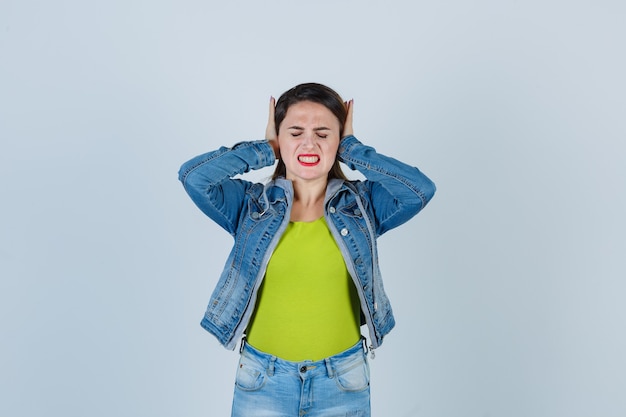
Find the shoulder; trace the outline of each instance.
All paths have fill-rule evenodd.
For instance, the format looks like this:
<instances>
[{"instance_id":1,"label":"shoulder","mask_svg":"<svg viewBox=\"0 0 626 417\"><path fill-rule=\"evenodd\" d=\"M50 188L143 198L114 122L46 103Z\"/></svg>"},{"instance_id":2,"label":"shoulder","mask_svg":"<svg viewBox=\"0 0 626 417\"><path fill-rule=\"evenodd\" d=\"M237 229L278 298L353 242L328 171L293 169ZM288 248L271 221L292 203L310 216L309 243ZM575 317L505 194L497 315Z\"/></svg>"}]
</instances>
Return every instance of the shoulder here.
<instances>
[{"instance_id":1,"label":"shoulder","mask_svg":"<svg viewBox=\"0 0 626 417\"><path fill-rule=\"evenodd\" d=\"M266 183L259 182L251 183L248 189L246 194L249 196L257 199L262 197L264 195L268 197L278 197L286 195L286 187L280 180L276 181L272 180Z\"/></svg>"}]
</instances>

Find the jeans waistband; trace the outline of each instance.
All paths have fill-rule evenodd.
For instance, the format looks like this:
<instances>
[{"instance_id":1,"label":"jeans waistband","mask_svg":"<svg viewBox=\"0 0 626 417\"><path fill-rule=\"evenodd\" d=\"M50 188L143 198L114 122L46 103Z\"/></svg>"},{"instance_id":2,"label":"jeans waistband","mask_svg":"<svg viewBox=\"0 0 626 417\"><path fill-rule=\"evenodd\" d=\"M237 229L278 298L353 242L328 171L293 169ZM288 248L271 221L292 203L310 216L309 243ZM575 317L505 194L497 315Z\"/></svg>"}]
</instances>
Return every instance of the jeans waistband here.
<instances>
[{"instance_id":1,"label":"jeans waistband","mask_svg":"<svg viewBox=\"0 0 626 417\"><path fill-rule=\"evenodd\" d=\"M355 361L362 360L366 360L367 350L366 340L363 336L356 344L344 351L330 357L315 361L305 360L296 362L285 360L259 350L250 345L244 338L242 342L240 351L241 355L256 361L265 368L270 376L278 372L296 373L301 375L316 376L323 373L332 379L336 373L347 367L351 366Z\"/></svg>"}]
</instances>

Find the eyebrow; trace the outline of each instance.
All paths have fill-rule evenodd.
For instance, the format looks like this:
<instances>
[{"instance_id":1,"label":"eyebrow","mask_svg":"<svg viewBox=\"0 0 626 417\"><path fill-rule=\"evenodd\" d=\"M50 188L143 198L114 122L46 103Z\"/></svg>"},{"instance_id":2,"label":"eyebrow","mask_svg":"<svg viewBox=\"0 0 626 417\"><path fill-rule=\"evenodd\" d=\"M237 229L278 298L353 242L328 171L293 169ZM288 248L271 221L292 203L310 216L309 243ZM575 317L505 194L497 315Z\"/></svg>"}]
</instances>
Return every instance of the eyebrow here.
<instances>
[{"instance_id":1,"label":"eyebrow","mask_svg":"<svg viewBox=\"0 0 626 417\"><path fill-rule=\"evenodd\" d=\"M320 131L331 130L330 128L322 126L323 127L319 127L312 129L315 131ZM302 127L298 126L290 126L292 127L288 127L288 129L302 130L306 130Z\"/></svg>"}]
</instances>

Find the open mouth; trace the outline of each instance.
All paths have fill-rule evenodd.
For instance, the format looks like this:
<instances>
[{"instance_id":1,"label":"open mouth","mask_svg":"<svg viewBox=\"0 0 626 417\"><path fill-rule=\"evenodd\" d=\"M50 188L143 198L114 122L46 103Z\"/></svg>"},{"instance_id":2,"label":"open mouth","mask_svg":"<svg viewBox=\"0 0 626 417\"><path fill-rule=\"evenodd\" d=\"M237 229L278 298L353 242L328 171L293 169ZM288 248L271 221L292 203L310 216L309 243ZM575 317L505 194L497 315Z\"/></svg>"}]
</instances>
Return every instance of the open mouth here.
<instances>
[{"instance_id":1,"label":"open mouth","mask_svg":"<svg viewBox=\"0 0 626 417\"><path fill-rule=\"evenodd\" d=\"M321 158L317 155L309 154L298 155L298 160L300 164L307 166L312 166L318 164Z\"/></svg>"}]
</instances>

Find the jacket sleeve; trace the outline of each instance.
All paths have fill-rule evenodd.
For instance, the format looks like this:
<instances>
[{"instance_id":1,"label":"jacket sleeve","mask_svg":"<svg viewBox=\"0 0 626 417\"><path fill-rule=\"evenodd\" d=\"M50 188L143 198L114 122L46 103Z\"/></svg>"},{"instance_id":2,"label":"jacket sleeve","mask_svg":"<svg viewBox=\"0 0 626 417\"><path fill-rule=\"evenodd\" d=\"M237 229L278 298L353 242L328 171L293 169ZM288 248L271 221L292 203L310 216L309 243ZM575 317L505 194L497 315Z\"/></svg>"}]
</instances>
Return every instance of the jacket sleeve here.
<instances>
[{"instance_id":1,"label":"jacket sleeve","mask_svg":"<svg viewBox=\"0 0 626 417\"><path fill-rule=\"evenodd\" d=\"M185 190L198 208L232 235L236 232L241 211L244 204L246 191L253 185L249 181L232 178L238 174L242 174L252 170L272 165L276 160L274 152L266 139L261 141L239 142L231 148L222 147L217 150L200 155L184 163L181 167L178 174Z\"/></svg>"},{"instance_id":2,"label":"jacket sleeve","mask_svg":"<svg viewBox=\"0 0 626 417\"><path fill-rule=\"evenodd\" d=\"M353 136L347 136L341 141L338 153L339 160L345 164L351 169L359 171L367 178L364 184L368 194L369 202L373 208L376 232L378 236L404 223L417 214L429 201L434 195L436 188L433 182L417 168L376 152L374 148L364 145Z\"/></svg>"}]
</instances>

